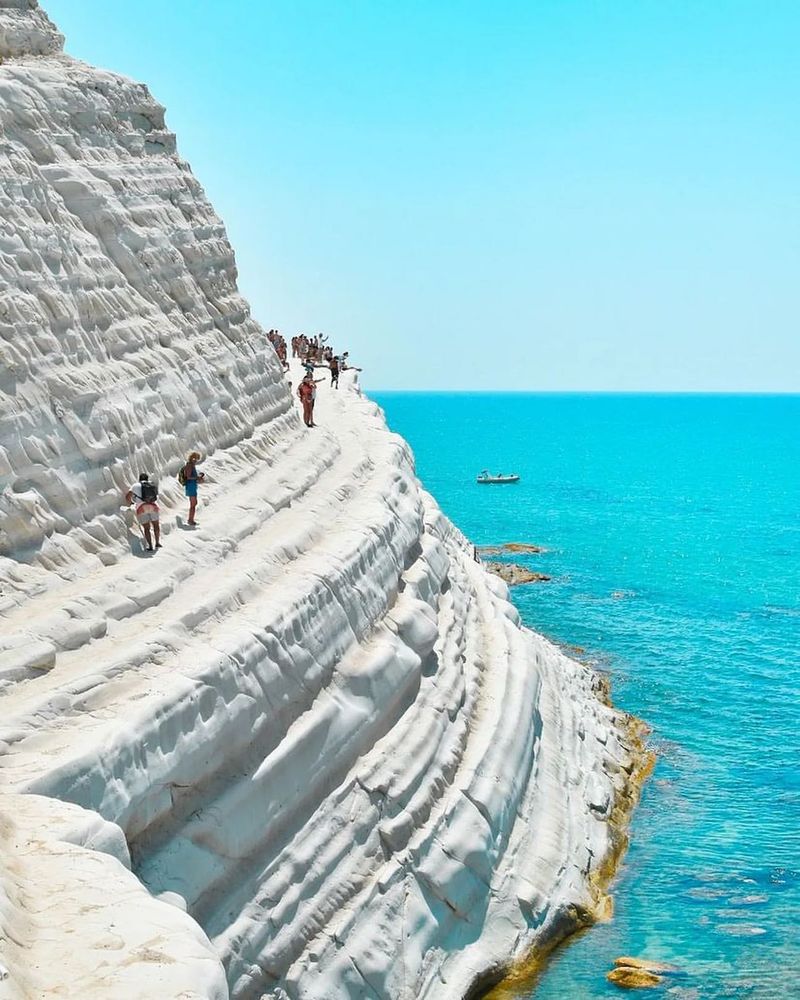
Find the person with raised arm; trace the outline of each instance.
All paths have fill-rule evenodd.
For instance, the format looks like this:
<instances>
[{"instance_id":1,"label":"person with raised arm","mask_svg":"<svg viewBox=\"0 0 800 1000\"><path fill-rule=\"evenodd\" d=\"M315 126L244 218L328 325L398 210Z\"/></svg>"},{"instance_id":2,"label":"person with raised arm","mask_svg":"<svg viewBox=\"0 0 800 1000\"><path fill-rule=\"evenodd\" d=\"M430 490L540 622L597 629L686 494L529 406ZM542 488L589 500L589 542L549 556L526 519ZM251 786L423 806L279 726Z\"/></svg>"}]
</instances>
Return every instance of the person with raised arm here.
<instances>
[{"instance_id":1,"label":"person with raised arm","mask_svg":"<svg viewBox=\"0 0 800 1000\"><path fill-rule=\"evenodd\" d=\"M315 380L309 371L303 378L298 387L297 394L301 401L303 409L303 418L304 422L307 427L314 427L313 415L316 392L316 384L324 380L320 379Z\"/></svg>"},{"instance_id":2,"label":"person with raised arm","mask_svg":"<svg viewBox=\"0 0 800 1000\"><path fill-rule=\"evenodd\" d=\"M200 461L201 455L194 450L188 457L178 476L179 480L185 489L185 493L189 501L189 512L188 523L191 527L196 525L195 517L198 495L198 484L204 481L204 473L197 471L196 464Z\"/></svg>"}]
</instances>

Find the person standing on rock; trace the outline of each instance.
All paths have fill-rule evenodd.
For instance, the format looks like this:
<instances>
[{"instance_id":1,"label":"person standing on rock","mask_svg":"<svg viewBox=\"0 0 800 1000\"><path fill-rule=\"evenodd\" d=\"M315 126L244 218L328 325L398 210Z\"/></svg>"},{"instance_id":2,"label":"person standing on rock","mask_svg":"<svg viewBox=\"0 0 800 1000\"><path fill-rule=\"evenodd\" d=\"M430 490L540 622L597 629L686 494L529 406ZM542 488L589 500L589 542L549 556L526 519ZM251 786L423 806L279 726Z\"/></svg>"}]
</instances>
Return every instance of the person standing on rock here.
<instances>
[{"instance_id":1,"label":"person standing on rock","mask_svg":"<svg viewBox=\"0 0 800 1000\"><path fill-rule=\"evenodd\" d=\"M338 356L333 356L330 361L329 365L331 376L331 387L335 387L338 391L339 369L339 360Z\"/></svg>"},{"instance_id":2,"label":"person standing on rock","mask_svg":"<svg viewBox=\"0 0 800 1000\"><path fill-rule=\"evenodd\" d=\"M156 501L158 495L156 486L150 482L148 474L144 473L139 475L139 481L133 485L126 495L126 503L135 505L135 515L143 532L147 551L154 551L153 540L156 549L161 547L160 538L159 508Z\"/></svg>"},{"instance_id":3,"label":"person standing on rock","mask_svg":"<svg viewBox=\"0 0 800 1000\"><path fill-rule=\"evenodd\" d=\"M200 453L192 452L189 456L179 475L179 480L184 486L186 495L189 499L189 512L188 523L191 527L196 525L195 515L196 511L198 492L198 484L204 480L204 473L197 471L196 464L200 459Z\"/></svg>"},{"instance_id":4,"label":"person standing on rock","mask_svg":"<svg viewBox=\"0 0 800 1000\"><path fill-rule=\"evenodd\" d=\"M303 409L303 418L304 422L307 427L314 427L313 414L316 392L316 384L323 379L314 380L311 373L307 373L299 384L297 394L301 401Z\"/></svg>"}]
</instances>

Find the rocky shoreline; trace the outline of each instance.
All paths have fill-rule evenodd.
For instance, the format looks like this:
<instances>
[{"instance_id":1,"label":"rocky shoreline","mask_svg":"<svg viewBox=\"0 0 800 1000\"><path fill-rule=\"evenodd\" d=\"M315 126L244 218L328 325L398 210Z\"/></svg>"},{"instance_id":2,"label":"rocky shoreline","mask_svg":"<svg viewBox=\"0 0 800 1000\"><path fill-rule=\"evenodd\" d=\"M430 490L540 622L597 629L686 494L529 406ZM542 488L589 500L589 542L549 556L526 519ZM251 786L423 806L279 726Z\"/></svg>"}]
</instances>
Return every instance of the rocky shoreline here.
<instances>
[{"instance_id":1,"label":"rocky shoreline","mask_svg":"<svg viewBox=\"0 0 800 1000\"><path fill-rule=\"evenodd\" d=\"M609 885L619 869L629 842L630 823L644 786L655 765L656 755L646 744L650 730L646 723L629 713L620 712L620 729L632 763L623 769L628 776L626 783L615 795L609 822L609 851L587 878L590 897L585 905L569 905L563 908L548 930L527 953L511 961L505 967L492 970L475 982L464 1000L515 1000L532 992L554 950L568 943L573 936L597 923L608 921L613 917L613 899L608 892ZM604 674L596 674L596 693L599 700L611 707L609 678Z\"/></svg>"},{"instance_id":2,"label":"rocky shoreline","mask_svg":"<svg viewBox=\"0 0 800 1000\"><path fill-rule=\"evenodd\" d=\"M466 1000L512 1000L530 993L541 975L551 954L580 931L613 917L613 900L607 890L620 866L629 842L629 826L643 787L655 764L655 753L647 747L649 728L645 722L630 714L617 710L619 727L624 746L629 752L631 764L622 770L629 776L615 796L609 820L610 848L595 870L589 873L590 898L585 906L567 906L539 942L524 955L510 962L505 968L492 970L475 983ZM546 580L551 578L514 563L500 562L484 562L485 568L501 578L510 586L522 583ZM642 986L656 972L647 965L634 972L619 958L609 980L623 986L640 979ZM539 554L548 551L544 547L528 543L507 543L500 545L483 547L478 550L481 555L501 555L507 553ZM593 670L593 691L599 701L613 710L611 679L607 673ZM573 657L586 652L580 647L565 647L566 654Z\"/></svg>"}]
</instances>

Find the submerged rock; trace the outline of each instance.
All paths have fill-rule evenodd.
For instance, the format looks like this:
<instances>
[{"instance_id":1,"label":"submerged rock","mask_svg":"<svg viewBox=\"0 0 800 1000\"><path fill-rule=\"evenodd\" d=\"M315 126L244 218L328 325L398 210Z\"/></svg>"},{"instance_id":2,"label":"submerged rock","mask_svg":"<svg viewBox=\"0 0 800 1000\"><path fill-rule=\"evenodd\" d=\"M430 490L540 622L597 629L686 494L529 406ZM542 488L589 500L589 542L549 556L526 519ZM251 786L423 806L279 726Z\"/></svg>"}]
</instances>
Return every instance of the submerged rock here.
<instances>
[{"instance_id":1,"label":"submerged rock","mask_svg":"<svg viewBox=\"0 0 800 1000\"><path fill-rule=\"evenodd\" d=\"M718 887L712 887L703 886L699 887L692 887L684 892L685 896L694 900L706 901L719 899L724 897L728 894L726 890Z\"/></svg>"},{"instance_id":2,"label":"submerged rock","mask_svg":"<svg viewBox=\"0 0 800 1000\"><path fill-rule=\"evenodd\" d=\"M491 573L499 577L510 586L533 582L544 582L549 581L551 577L543 573L532 571L516 563L493 562L486 562L484 567Z\"/></svg>"},{"instance_id":3,"label":"submerged rock","mask_svg":"<svg viewBox=\"0 0 800 1000\"><path fill-rule=\"evenodd\" d=\"M635 969L643 969L656 974L675 973L679 971L677 967L671 964L645 958L640 958L628 956L622 956L615 959L614 965L618 968L625 967Z\"/></svg>"},{"instance_id":4,"label":"submerged rock","mask_svg":"<svg viewBox=\"0 0 800 1000\"><path fill-rule=\"evenodd\" d=\"M548 551L545 547L531 543L524 543L512 542L510 543L502 543L498 545L482 546L478 547L478 552L482 555L497 555L506 553L529 554L540 554Z\"/></svg>"},{"instance_id":5,"label":"submerged rock","mask_svg":"<svg viewBox=\"0 0 800 1000\"><path fill-rule=\"evenodd\" d=\"M661 982L664 975L676 974L680 971L676 966L656 960L626 956L622 956L615 959L615 968L607 974L607 979L620 987L629 988L643 988L655 986Z\"/></svg>"},{"instance_id":6,"label":"submerged rock","mask_svg":"<svg viewBox=\"0 0 800 1000\"><path fill-rule=\"evenodd\" d=\"M731 896L728 900L729 904L737 906L749 906L762 905L769 902L769 896L765 894L751 894L740 896Z\"/></svg>"},{"instance_id":7,"label":"submerged rock","mask_svg":"<svg viewBox=\"0 0 800 1000\"><path fill-rule=\"evenodd\" d=\"M646 969L628 966L621 966L610 971L606 978L615 985L626 988L641 988L655 986L662 982L662 977Z\"/></svg>"}]
</instances>

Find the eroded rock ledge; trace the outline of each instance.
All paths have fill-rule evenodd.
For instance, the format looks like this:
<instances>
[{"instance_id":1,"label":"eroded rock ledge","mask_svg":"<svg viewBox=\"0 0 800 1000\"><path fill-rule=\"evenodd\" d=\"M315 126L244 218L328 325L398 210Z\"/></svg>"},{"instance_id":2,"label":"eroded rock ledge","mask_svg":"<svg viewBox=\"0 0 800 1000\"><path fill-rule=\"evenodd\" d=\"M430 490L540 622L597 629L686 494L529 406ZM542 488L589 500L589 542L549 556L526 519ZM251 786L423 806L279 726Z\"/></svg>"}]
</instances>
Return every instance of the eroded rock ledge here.
<instances>
[{"instance_id":1,"label":"eroded rock ledge","mask_svg":"<svg viewBox=\"0 0 800 1000\"><path fill-rule=\"evenodd\" d=\"M564 932L564 914L589 912L620 845L621 804L634 786L638 755L625 717L596 698L593 673L520 625L505 586L474 561L472 548L416 480L411 453L347 375L338 394L320 386L318 429L306 432L267 339L237 291L235 261L224 229L166 129L163 109L144 86L61 55L59 34L33 0L0 0L0 201L5 223L0 242L0 906L0 998L61 995L95 998L455 998L510 959ZM149 561L119 511L121 495L143 468L160 477L164 549ZM190 447L204 452L208 479L197 533L182 531L183 499L173 474Z\"/></svg>"}]
</instances>

